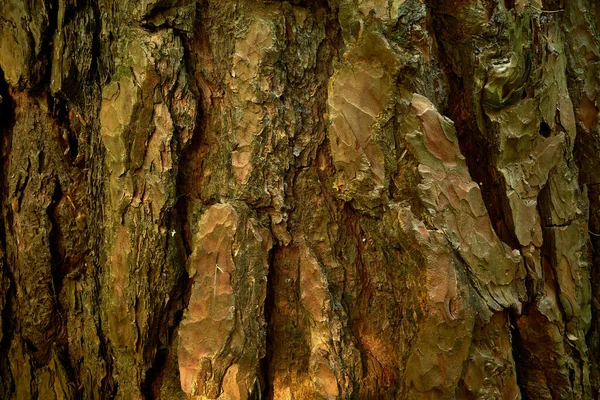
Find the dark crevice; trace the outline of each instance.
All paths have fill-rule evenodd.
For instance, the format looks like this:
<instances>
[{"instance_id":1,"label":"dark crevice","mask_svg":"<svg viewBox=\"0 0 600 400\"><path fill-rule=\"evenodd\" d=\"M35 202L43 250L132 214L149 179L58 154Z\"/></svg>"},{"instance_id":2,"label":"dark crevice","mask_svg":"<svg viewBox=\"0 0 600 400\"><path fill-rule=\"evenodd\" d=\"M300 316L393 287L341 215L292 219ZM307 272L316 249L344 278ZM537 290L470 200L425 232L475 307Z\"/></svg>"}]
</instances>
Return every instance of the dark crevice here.
<instances>
[{"instance_id":1,"label":"dark crevice","mask_svg":"<svg viewBox=\"0 0 600 400\"><path fill-rule=\"evenodd\" d=\"M48 16L48 25L45 30L41 32L40 43L40 51L38 55L31 60L32 65L28 66L27 70L34 71L42 69L44 75L38 75L31 89L34 92L46 93L51 81L51 76L52 70L51 66L53 55L54 38L53 37L57 29L58 0L49 1L47 5L43 3ZM34 38L30 35L30 41L29 45L32 50L36 48Z\"/></svg>"},{"instance_id":2,"label":"dark crevice","mask_svg":"<svg viewBox=\"0 0 600 400\"><path fill-rule=\"evenodd\" d=\"M158 331L155 338L145 339L150 343L157 343L158 347L150 368L146 371L145 378L141 385L142 396L147 399L159 399L164 377L173 366L172 360L177 360L177 348L173 345L186 308L188 307L193 281L188 274L185 266L193 248L193 229L190 225L190 213L195 206L194 202L199 200L195 193L191 193L189 188L194 186L201 169L197 168L196 157L202 141L205 122L203 117L202 108L199 101L194 131L188 143L177 142L177 152L181 154L176 181L176 198L172 218L175 222L168 232L174 229L178 234L175 238L176 245L180 248L179 253L181 261L182 270L177 282L169 294L169 300L160 316L159 327L160 332L166 326L166 340L158 337ZM181 35L184 46L186 64L184 68L191 72L190 55L190 44L185 35ZM194 75L190 73L188 77L188 83L197 96L198 90L195 84ZM148 30L153 27L145 26Z\"/></svg>"},{"instance_id":3,"label":"dark crevice","mask_svg":"<svg viewBox=\"0 0 600 400\"><path fill-rule=\"evenodd\" d=\"M56 208L63 196L62 190L59 182L56 180L51 202L46 212L51 224L51 227L49 235L49 249L51 257L51 272L57 305L58 303L58 297L62 288L62 284L64 277L66 274L63 267L64 263L64 255L61 255L59 250L61 247L60 234L57 221Z\"/></svg>"},{"instance_id":4,"label":"dark crevice","mask_svg":"<svg viewBox=\"0 0 600 400\"><path fill-rule=\"evenodd\" d=\"M82 76L83 104L79 110L71 110L83 113L82 118L87 122L88 126L81 138L85 144L88 155L84 162L87 173L87 187L89 200L88 221L103 221L102 199L104 198L104 158L105 152L100 133L100 127L98 119L100 108L100 101L102 78L102 61L107 62L112 58L103 53L102 31L103 27L100 7L97 0L89 0L85 2L80 2L81 8L90 7L93 15L92 26L86 31L92 36L91 53L91 59L86 79ZM101 252L104 241L104 236L102 224L88 224L88 251L80 262L87 267L81 271L84 275L90 277L91 313L95 319L95 327L99 342L99 359L104 361L106 370L99 391L108 398L114 398L117 390L117 384L113 377L113 358L110 344L104 333L100 316L101 304L101 288L100 275L102 271ZM63 106L62 122L70 125L68 106L74 106L79 107L79 104L69 104L67 99L58 99ZM91 388L78 388L85 393L91 392ZM73 141L78 142L78 138L70 132ZM77 155L82 151L77 142ZM107 80L108 73L103 78Z\"/></svg>"},{"instance_id":5,"label":"dark crevice","mask_svg":"<svg viewBox=\"0 0 600 400\"><path fill-rule=\"evenodd\" d=\"M195 123L195 129L190 140L186 147L180 150L182 154L180 160L177 181L177 192L176 207L179 218L179 231L181 235L186 257L190 256L192 252L193 240L192 226L190 226L190 213L196 202L200 206L200 192L189 189L197 187L197 180L201 173L201 165L197 164L198 157L202 144L206 122L203 116L202 108L199 104L197 111L197 117Z\"/></svg>"},{"instance_id":6,"label":"dark crevice","mask_svg":"<svg viewBox=\"0 0 600 400\"><path fill-rule=\"evenodd\" d=\"M519 388L524 388L528 380L528 370L525 358L526 353L526 349L524 344L517 324L518 316L514 310L509 310L508 313L510 325L511 350L516 369L516 377ZM521 389L521 395L523 400L527 399L527 393ZM526 311L524 311L525 315Z\"/></svg>"},{"instance_id":7,"label":"dark crevice","mask_svg":"<svg viewBox=\"0 0 600 400\"><path fill-rule=\"evenodd\" d=\"M106 373L101 380L101 385L99 392L103 394L108 398L114 398L118 388L118 384L113 376L114 370L112 349L109 340L104 336L103 321L100 317L101 313L101 287L100 276L102 269L101 250L104 245L104 233L101 224L89 224L90 243L89 268L86 273L92 277L90 290L93 301L91 305L92 312L95 317L96 332L99 339L99 356L104 362ZM105 150L100 134L100 128L98 122L92 126L90 136L90 153L95 155L91 159L88 175L88 182L90 202L91 203L89 221L104 221L104 215L102 206L104 195L104 162ZM95 110L96 115L100 110Z\"/></svg>"},{"instance_id":8,"label":"dark crevice","mask_svg":"<svg viewBox=\"0 0 600 400\"><path fill-rule=\"evenodd\" d=\"M598 98L594 101L585 93L586 81L585 76L589 71L579 69L576 62L572 62L582 57L587 60L588 67L597 63L597 52L589 51L584 55L580 53L577 40L579 36L567 33L565 47L567 59L567 84L570 96L573 102L574 109L578 111L577 120L577 129L574 146L574 158L577 165L579 187L584 190L587 188L587 197L589 202L587 227L590 239L589 244L591 255L590 275L591 289L591 316L590 327L586 335L585 341L588 347L589 373L591 392L590 398L600 399L600 284L600 217L600 175L598 171L600 164L600 142L597 135L598 124L597 113ZM569 9L573 2L561 1L553 6L567 9L565 16L569 20L578 14L593 41L592 48L598 49L600 45L598 26L593 16L600 17L600 8L597 1L583 2L596 7L586 10ZM587 109L590 115L587 119L580 113Z\"/></svg>"},{"instance_id":9,"label":"dark crevice","mask_svg":"<svg viewBox=\"0 0 600 400\"><path fill-rule=\"evenodd\" d=\"M92 60L90 64L90 68L88 72L88 76L90 83L95 89L108 82L110 75L110 71L101 69L103 60L102 53L102 40L101 40L103 25L102 23L96 23L93 30L92 47ZM102 19L99 5L98 4L98 0L90 0L90 6L93 12L94 20L100 22Z\"/></svg>"},{"instance_id":10,"label":"dark crevice","mask_svg":"<svg viewBox=\"0 0 600 400\"><path fill-rule=\"evenodd\" d=\"M459 24L448 27L441 23L445 18L436 18L436 8L429 8L434 32L437 37L439 61L448 79L448 108L441 111L454 122L461 153L465 158L472 180L479 184L484 203L488 212L491 224L498 237L511 248L518 249L520 245L515 233L514 225L506 192L506 183L496 167L495 147L493 127L486 125L487 132L481 132L477 122L477 113L485 113L481 106L484 98L476 98L475 89L472 75L474 67L469 65L462 59L455 59L458 49L446 47L463 47L471 45L460 42L452 43L447 41L463 37L459 31ZM462 71L457 67L462 64ZM470 48L469 53L474 49Z\"/></svg>"},{"instance_id":11,"label":"dark crevice","mask_svg":"<svg viewBox=\"0 0 600 400\"><path fill-rule=\"evenodd\" d=\"M118 389L118 383L113 376L113 368L114 370L113 362L106 360L113 360L115 359L111 348L106 339L102 337L99 348L101 356L105 360L106 370L106 375L102 378L101 383L101 388L99 392L104 394L107 399L115 399ZM100 331L98 335L101 335Z\"/></svg>"},{"instance_id":12,"label":"dark crevice","mask_svg":"<svg viewBox=\"0 0 600 400\"><path fill-rule=\"evenodd\" d=\"M539 131L540 135L546 138L550 137L551 133L551 131L550 127L546 122L542 121L540 125Z\"/></svg>"},{"instance_id":13,"label":"dark crevice","mask_svg":"<svg viewBox=\"0 0 600 400\"><path fill-rule=\"evenodd\" d=\"M8 199L8 176L5 172L9 170L9 155L11 151L12 143L12 133L15 122L15 107L8 84L5 80L3 70L0 68L0 159L2 167L0 177L2 184L0 191L0 204L4 205ZM0 228L0 245L3 251L0 255L2 259L5 259L6 241L6 227L13 224L6 224L13 221L6 221ZM6 220L6 210L3 210L3 216Z\"/></svg>"},{"instance_id":14,"label":"dark crevice","mask_svg":"<svg viewBox=\"0 0 600 400\"><path fill-rule=\"evenodd\" d=\"M495 141L497 127L487 122L484 110L479 106L473 106L477 103L482 104L484 98L477 98L472 75L474 67L467 64L462 60L453 58L458 52L456 48L445 48L449 46L469 46L461 43L451 44L440 40L440 61L445 70L449 82L448 99L448 108L443 112L454 121L461 152L464 156L472 179L479 184L484 202L493 228L499 238L513 249L520 249L520 244L515 233L515 227L506 191L506 182L496 167L496 149L498 145ZM529 378L529 368L525 346L517 326L518 315L514 309L509 310L512 355L516 366L516 376L518 387L524 388ZM448 36L448 28L437 24L436 31L441 37ZM550 126L540 125L540 134L545 137L550 137ZM509 10L515 7L514 1L504 1L505 8ZM484 126L480 127L476 121L479 112ZM525 314L532 305L527 301L523 306ZM528 292L531 296L529 288L533 283L528 282ZM457 70L456 65L462 66L463 70ZM526 398L526 393L522 391L523 398ZM477 287L472 281L472 285L477 291Z\"/></svg>"},{"instance_id":15,"label":"dark crevice","mask_svg":"<svg viewBox=\"0 0 600 400\"><path fill-rule=\"evenodd\" d=\"M458 77L452 70L447 69L450 87L447 115L454 121L461 153L465 156L468 169L472 179L479 184L484 203L488 212L493 229L501 240L512 248L520 248L519 242L515 234L514 225L507 198L504 180L495 167L493 152L493 144L482 135L476 124L471 102L470 87L464 83L462 78ZM446 62L447 68L451 65L446 55L439 57Z\"/></svg>"},{"instance_id":16,"label":"dark crevice","mask_svg":"<svg viewBox=\"0 0 600 400\"><path fill-rule=\"evenodd\" d=\"M286 325L278 308L277 299L285 289L282 284L290 279L285 279L284 271L291 266L277 264L287 262L281 258L281 254L285 254L285 245L276 243L269 252L267 280L267 292L264 305L265 320L267 325L266 334L266 353L259 363L259 375L260 393L253 393L254 398L272 399L275 395L271 378L274 356L282 357L282 349L286 348L280 342L289 340L290 346L294 346L294 358L299 370L308 369L308 365L303 365L308 359L308 346L299 333L304 322L298 321L292 324L293 328ZM327 17L325 22L326 38L319 45L317 52L317 63L315 75L319 77L318 87L313 100L318 106L318 115L324 115L327 109L327 82L334 72L333 65L333 60L340 55L336 52L343 47L343 41L341 37L341 30L336 12L332 10L326 2L309 1L307 2L297 2L293 4L309 7L316 15L322 10ZM303 212L295 205L297 193L296 179L299 172L308 168L314 168L316 164L324 164L318 160L328 153L327 135L324 135L323 141L317 145L313 157L308 160L308 165L303 164L304 154L300 155L285 173L284 180L286 184L284 207L288 213L288 229L293 231L294 220ZM300 302L299 276L297 276L294 289L288 296L292 298L290 306L295 304L297 308ZM333 162L329 159L325 162L332 167L326 170L317 167L320 181L326 181L331 175L333 171ZM315 123L313 131L325 131L327 127L324 119L320 118ZM283 61L279 67L287 72L287 65ZM294 94L285 93L289 99L294 99ZM294 147L295 135L291 140L289 146ZM295 316L300 319L300 311L296 308ZM285 336L291 333L291 337Z\"/></svg>"},{"instance_id":17,"label":"dark crevice","mask_svg":"<svg viewBox=\"0 0 600 400\"><path fill-rule=\"evenodd\" d=\"M159 327L167 326L166 342L161 343L160 338L148 339L149 343L157 343L159 347L157 351L151 366L146 372L146 377L142 383L141 390L143 396L147 399L160 399L160 393L164 376L167 374L168 363L169 359L177 359L176 349L178 349L173 345L182 319L183 319L183 313L189 303L192 286L192 281L187 272L183 272L179 277L176 284L169 295L169 300L159 322Z\"/></svg>"},{"instance_id":18,"label":"dark crevice","mask_svg":"<svg viewBox=\"0 0 600 400\"><path fill-rule=\"evenodd\" d=\"M77 165L87 175L87 179L82 175L77 176L82 184L88 187L89 209L86 216L88 221L103 221L102 200L104 196L103 180L104 172L104 146L100 137L97 119L100 102L98 63L102 56L100 38L101 29L99 8L95 0L70 5L65 5L65 24L72 22L79 12L90 7L95 17L87 21L86 30L92 36L91 62L85 76L66 76L56 97L51 97L47 88L49 110L60 127L60 139L66 157L71 165L78 155L94 154L93 158L81 157L82 163ZM64 326L63 335L57 343L57 356L67 373L71 384L69 390L74 398L84 398L88 394L97 391L105 398L114 398L117 387L113 377L113 357L109 342L104 335L101 317L101 250L104 242L102 224L92 223L87 226L87 249L83 254L67 254L67 250L58 246L65 244L60 229L57 206L62 196L69 196L69 185L64 193L57 181L51 206L47 211L52 224L50 235L50 243L52 274L56 295L60 293L65 278L71 267L80 269L81 274L77 279L83 279L90 284L85 290L90 298L89 308L84 314L91 318L97 338L99 351L97 355L104 376L93 377L99 382L100 388L82 387L82 367L90 361L72 360ZM52 49L57 28L58 2L53 1L50 18L51 24L50 34L44 42ZM50 84L51 66L48 62L47 76L44 82L44 87ZM76 71L63 71L68 74ZM48 57L53 57L50 51Z\"/></svg>"},{"instance_id":19,"label":"dark crevice","mask_svg":"<svg viewBox=\"0 0 600 400\"><path fill-rule=\"evenodd\" d=\"M177 252L181 261L179 264L182 268L176 283L169 293L169 300L161 312L157 326L145 340L148 343L155 343L158 348L155 354L147 354L146 358L151 358L151 367L146 371L145 378L141 385L141 391L145 399L159 399L164 376L170 371L166 370L171 366L169 359L177 359L176 349L173 345L185 310L189 303L193 281L189 276L185 267L191 250L188 236L189 232L185 210L185 200L173 211L173 219L179 222L181 236L167 239L173 242L180 248ZM145 350L151 351L149 347ZM172 232L169 227L168 232ZM188 231L187 235L184 231Z\"/></svg>"},{"instance_id":20,"label":"dark crevice","mask_svg":"<svg viewBox=\"0 0 600 400\"><path fill-rule=\"evenodd\" d=\"M77 377L77 372L75 367L69 354L68 347L65 343L65 345L60 345L56 350L57 361L61 364L70 384L71 392L70 390L71 399L76 400L81 400L85 398L83 392L83 388L79 381Z\"/></svg>"},{"instance_id":21,"label":"dark crevice","mask_svg":"<svg viewBox=\"0 0 600 400\"><path fill-rule=\"evenodd\" d=\"M182 36L181 39L184 44L184 48L186 64L185 67L188 72L189 87L192 92L198 99L198 103L194 131L191 138L187 144L179 143L179 152L182 154L180 159L177 180L177 207L182 218L182 234L187 254L191 254L191 233L188 220L188 216L191 201L195 200L200 201L201 197L199 185L203 164L202 159L205 134L207 127L208 120L205 116L203 105L202 97L206 93L202 93L194 75L193 64L197 55L193 48L194 44L194 40L201 40L197 38L189 40ZM196 36L205 34L199 30L196 34Z\"/></svg>"},{"instance_id":22,"label":"dark crevice","mask_svg":"<svg viewBox=\"0 0 600 400\"><path fill-rule=\"evenodd\" d=\"M345 226L343 232L347 232L347 237L343 238L346 241L350 242L356 253L355 267L359 277L359 281L363 283L358 295L354 298L349 298L345 292L342 292L341 303L344 309L348 311L348 328L354 338L354 343L359 351L361 366L363 370L363 376L356 377L360 379L365 377L368 369L369 360L368 356L370 352L364 345L360 338L361 337L358 322L360 322L360 314L357 314L358 309L357 304L371 296L370 292L372 292L370 281L363 261L363 252L364 246L361 239L364 235L357 217L358 212L347 203L343 203L341 213L342 219L341 223ZM335 254L336 258L341 261L345 258L344 248L335 248ZM354 386L358 382L352 382ZM338 242L342 243L342 239Z\"/></svg>"},{"instance_id":23,"label":"dark crevice","mask_svg":"<svg viewBox=\"0 0 600 400\"><path fill-rule=\"evenodd\" d=\"M67 321L61 309L60 294L62 290L64 277L68 274L70 265L67 261L65 251L62 240L63 240L58 222L57 206L63 197L62 189L57 179L56 179L50 205L46 210L51 226L48 238L49 242L50 259L51 274L56 308L55 312L56 318L54 321L55 341L56 346L55 349L57 357L69 379L73 384L75 388L80 387L75 368L69 355L68 346L67 329L66 327ZM82 393L77 389L73 389L72 394L74 399L78 399L82 398Z\"/></svg>"},{"instance_id":24,"label":"dark crevice","mask_svg":"<svg viewBox=\"0 0 600 400\"><path fill-rule=\"evenodd\" d=\"M560 224L545 224L544 227L547 228L561 228L570 226L571 224L569 221L568 223Z\"/></svg>"},{"instance_id":25,"label":"dark crevice","mask_svg":"<svg viewBox=\"0 0 600 400\"><path fill-rule=\"evenodd\" d=\"M0 204L2 204L2 220L0 224L0 313L2 332L2 338L0 342L0 398L10 398L14 390L14 383L8 362L8 354L15 329L15 322L13 318L13 303L16 290L13 276L8 265L6 254L6 227L11 225L7 216L11 209L5 206L7 202L8 182L8 174L2 173L0 177ZM15 121L15 114L14 105L8 85L4 78L4 72L0 68L0 162L3 172L8 171L12 132Z\"/></svg>"},{"instance_id":26,"label":"dark crevice","mask_svg":"<svg viewBox=\"0 0 600 400\"><path fill-rule=\"evenodd\" d=\"M158 2L149 12L145 14L141 23L141 27L152 32L155 32L162 28L166 28L171 27L166 23L159 25L153 24L152 20L157 17L161 17L164 12L168 11L172 8L176 8L169 5L162 5Z\"/></svg>"},{"instance_id":27,"label":"dark crevice","mask_svg":"<svg viewBox=\"0 0 600 400\"><path fill-rule=\"evenodd\" d=\"M83 119L80 114L70 107L68 101L56 96L48 102L51 106L51 111L57 124L63 128L59 139L64 150L63 154L68 158L71 164L74 162L77 157L79 150L78 136L76 132L82 130L82 121Z\"/></svg>"},{"instance_id":28,"label":"dark crevice","mask_svg":"<svg viewBox=\"0 0 600 400\"><path fill-rule=\"evenodd\" d=\"M114 370L112 349L109 341L104 335L103 321L100 317L102 305L101 301L102 295L101 278L102 268L101 251L104 241L104 233L101 224L89 224L90 252L86 257L87 269L85 275L91 277L90 292L92 298L91 311L95 318L96 333L99 339L99 358L103 360L106 369L105 374L101 381L101 386L98 391L108 398L115 398L118 386L113 376ZM91 159L88 176L90 204L90 215L88 221L103 221L104 217L102 203L104 196L104 182L102 178L104 174L104 158L105 152L99 132L99 126L95 125L91 130L90 137L90 152L95 155Z\"/></svg>"},{"instance_id":29,"label":"dark crevice","mask_svg":"<svg viewBox=\"0 0 600 400\"><path fill-rule=\"evenodd\" d=\"M600 281L600 187L598 184L588 185L589 213L588 231L590 235L591 259L592 259L590 276L592 295L592 318L589 329L586 336L586 343L589 349L590 371L590 377L592 394L592 398L600 398L600 293L600 285L596 284ZM580 176L582 170L580 165Z\"/></svg>"},{"instance_id":30,"label":"dark crevice","mask_svg":"<svg viewBox=\"0 0 600 400\"><path fill-rule=\"evenodd\" d=\"M273 320L272 316L276 306L275 301L273 275L275 267L275 255L278 249L278 246L273 246L269 253L268 262L267 283L267 290L264 307L265 321L267 326L266 333L266 351L265 356L259 361L259 374L261 393L261 398L265 399L269 399L273 389L271 386L269 377L270 373L270 366L273 359L273 345L274 339Z\"/></svg>"},{"instance_id":31,"label":"dark crevice","mask_svg":"<svg viewBox=\"0 0 600 400\"><path fill-rule=\"evenodd\" d=\"M8 267L3 250L2 259L0 266L0 283L2 286L4 298L0 300L4 302L3 307L0 311L2 320L2 339L0 342L0 398L11 398L11 395L14 391L14 380L10 369L8 357L9 351L15 330L15 324L13 312L14 304L13 304L16 293L14 281L14 277Z\"/></svg>"},{"instance_id":32,"label":"dark crevice","mask_svg":"<svg viewBox=\"0 0 600 400\"><path fill-rule=\"evenodd\" d=\"M160 398L160 386L162 379L164 366L169 352L168 348L161 348L157 350L152 367L146 371L145 378L141 386L141 392L145 399L156 399Z\"/></svg>"},{"instance_id":33,"label":"dark crevice","mask_svg":"<svg viewBox=\"0 0 600 400\"><path fill-rule=\"evenodd\" d=\"M61 75L61 83L57 93L52 94L60 97L73 107L87 106L87 102L94 92L98 77L98 73L96 60L100 54L98 39L101 27L100 18L96 1L84 1L61 4L62 9L61 34L56 36L56 40L66 40L77 31L91 32L91 49L88 49L88 43L81 49L83 53L77 57L90 57L90 63L85 68L81 62L77 67L68 62L54 67ZM73 45L72 41L67 43L53 43L54 46L66 45L68 49L63 49L63 52L69 52L68 46ZM86 18L87 10L91 10L95 18ZM69 66L68 70L62 69ZM79 50L75 47L75 51Z\"/></svg>"},{"instance_id":34,"label":"dark crevice","mask_svg":"<svg viewBox=\"0 0 600 400\"><path fill-rule=\"evenodd\" d=\"M158 323L158 328L145 340L149 343L156 343L158 348L153 358L151 367L146 371L145 378L141 386L141 391L145 399L159 399L163 379L167 371L169 359L176 359L177 355L170 352L178 350L173 345L185 310L189 302L193 280L189 276L187 272L184 268L180 274L176 283L169 293L169 300L160 316ZM181 242L179 253L183 261L180 265L184 266L186 262L187 256Z\"/></svg>"}]
</instances>

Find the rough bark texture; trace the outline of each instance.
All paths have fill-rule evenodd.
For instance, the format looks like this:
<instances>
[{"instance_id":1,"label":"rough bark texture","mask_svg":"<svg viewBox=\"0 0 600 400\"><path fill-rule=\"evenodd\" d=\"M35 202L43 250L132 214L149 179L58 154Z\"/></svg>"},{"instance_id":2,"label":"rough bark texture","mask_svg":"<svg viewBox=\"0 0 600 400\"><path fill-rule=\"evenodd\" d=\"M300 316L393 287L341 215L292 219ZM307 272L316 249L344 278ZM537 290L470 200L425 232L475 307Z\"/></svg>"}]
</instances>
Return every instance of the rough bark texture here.
<instances>
[{"instance_id":1,"label":"rough bark texture","mask_svg":"<svg viewBox=\"0 0 600 400\"><path fill-rule=\"evenodd\" d=\"M376 399L593 399L600 388L600 155L600 6L596 0L305 0L282 1L230 0L0 0L0 206L0 399Z\"/></svg>"}]
</instances>

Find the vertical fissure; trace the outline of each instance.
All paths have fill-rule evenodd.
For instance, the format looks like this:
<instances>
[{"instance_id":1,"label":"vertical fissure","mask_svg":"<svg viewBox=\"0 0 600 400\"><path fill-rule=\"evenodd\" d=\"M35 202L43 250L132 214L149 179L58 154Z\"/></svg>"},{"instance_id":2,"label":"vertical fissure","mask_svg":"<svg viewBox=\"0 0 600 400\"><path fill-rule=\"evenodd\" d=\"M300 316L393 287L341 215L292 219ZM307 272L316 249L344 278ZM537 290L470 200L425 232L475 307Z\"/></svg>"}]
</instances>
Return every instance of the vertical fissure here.
<instances>
[{"instance_id":1,"label":"vertical fissure","mask_svg":"<svg viewBox=\"0 0 600 400\"><path fill-rule=\"evenodd\" d=\"M51 202L46 211L46 212L51 224L51 228L49 234L49 248L51 259L51 272L57 306L59 309L59 303L58 298L61 292L63 279L66 274L64 266L65 266L65 256L60 254L59 249L61 249L59 228L56 213L57 206L63 196L62 188L58 180L55 180L54 185L54 191L52 195ZM57 310L60 318L59 325L63 324L62 317L60 314L60 310Z\"/></svg>"},{"instance_id":2,"label":"vertical fissure","mask_svg":"<svg viewBox=\"0 0 600 400\"><path fill-rule=\"evenodd\" d=\"M100 392L105 393L108 398L114 398L117 392L118 384L113 376L114 364L114 359L110 342L104 335L103 321L100 316L102 307L101 300L103 296L103 290L101 278L103 271L103 265L106 261L102 251L105 239L102 224L91 223L89 227L90 251L88 260L89 274L91 285L90 289L92 301L92 313L95 317L94 323L96 327L96 332L100 342L99 345L100 357L104 362L106 369L106 374L101 380ZM100 124L98 119L100 104L92 110L93 114L90 119L91 126L89 137L89 168L87 172L88 186L90 201L90 221L104 221L104 205L105 195L104 178L105 170L104 163L105 151L100 132Z\"/></svg>"},{"instance_id":3,"label":"vertical fissure","mask_svg":"<svg viewBox=\"0 0 600 400\"><path fill-rule=\"evenodd\" d=\"M8 354L14 331L13 301L15 294L15 282L8 264L6 248L6 228L11 225L7 214L11 211L7 208L8 184L8 178L7 174L11 144L12 130L14 123L14 106L9 87L4 78L4 72L0 67L0 162L2 166L0 178L0 200L2 220L0 226L0 295L5 297L0 299L0 315L2 327L1 331L2 337L0 341L0 397L8 398L14 390L14 385L8 362Z\"/></svg>"},{"instance_id":4,"label":"vertical fissure","mask_svg":"<svg viewBox=\"0 0 600 400\"><path fill-rule=\"evenodd\" d=\"M508 310L510 329L511 348L513 359L515 363L517 384L521 389L521 395L523 400L527 400L527 392L523 390L528 380L528 370L526 360L527 351L517 324L518 316L514 310Z\"/></svg>"},{"instance_id":5,"label":"vertical fissure","mask_svg":"<svg viewBox=\"0 0 600 400\"><path fill-rule=\"evenodd\" d=\"M48 24L45 29L41 32L40 42L41 44L40 53L36 59L32 61L40 67L38 68L42 68L43 76L36 77L37 79L32 88L32 91L36 91L43 92L47 90L50 85L51 80L52 54L54 42L53 36L57 30L58 0L50 0L42 2L48 13ZM31 41L29 44L32 48L35 48L33 35L29 37ZM40 6L39 2L34 6ZM35 67L30 68L35 70Z\"/></svg>"},{"instance_id":6,"label":"vertical fissure","mask_svg":"<svg viewBox=\"0 0 600 400\"><path fill-rule=\"evenodd\" d=\"M592 259L591 282L600 282L600 183L588 185L588 193L590 208L589 230L592 252ZM591 365L590 378L591 383L600 382L600 369L598 364L600 361L600 330L600 316L597 314L600 309L600 288L597 284L592 286L592 309L596 312L592 312L591 326L586 337L586 342L590 350L589 356ZM599 389L597 385L592 384L592 396L597 399L600 394Z\"/></svg>"},{"instance_id":7,"label":"vertical fissure","mask_svg":"<svg viewBox=\"0 0 600 400\"><path fill-rule=\"evenodd\" d=\"M148 399L160 399L162 386L165 375L168 373L167 368L177 366L176 362L168 363L178 358L174 346L175 340L177 336L179 325L183 317L183 313L189 302L192 282L187 272L184 271L180 276L170 295L160 322L160 326L168 325L166 341L162 343L159 337L155 340L159 346L150 367L145 373L145 378L142 383L141 392Z\"/></svg>"},{"instance_id":8,"label":"vertical fissure","mask_svg":"<svg viewBox=\"0 0 600 400\"><path fill-rule=\"evenodd\" d=\"M276 244L272 248L269 253L268 261L267 284L267 289L264 306L264 315L266 326L266 332L265 355L259 362L260 397L257 393L257 398L268 399L272 399L274 394L270 378L270 368L273 357L273 349L270 344L274 340L273 319L273 312L276 306L275 301L274 286L273 277L275 265L275 255L281 246Z\"/></svg>"},{"instance_id":9,"label":"vertical fissure","mask_svg":"<svg viewBox=\"0 0 600 400\"><path fill-rule=\"evenodd\" d=\"M464 79L459 77L452 69L445 47L449 44L442 44L440 52L440 58L445 65L446 71L450 88L449 95L448 108L445 112L455 125L461 154L465 157L468 169L472 179L479 185L484 202L495 232L502 241L514 249L520 248L514 229L514 223L509 209L504 178L500 176L494 165L495 159L492 150L493 144L484 138L476 124L476 117L473 112L469 112L472 108L473 99L469 96L470 88L464 85Z\"/></svg>"},{"instance_id":10,"label":"vertical fissure","mask_svg":"<svg viewBox=\"0 0 600 400\"><path fill-rule=\"evenodd\" d=\"M192 49L194 37L189 37L176 29L175 35L179 37L183 43L184 53L183 67L186 72L189 88L197 98L196 111L197 111L192 134L188 142L182 142L181 131L184 127L178 127L174 133L178 163L177 174L175 178L175 202L171 216L173 222L167 231L168 241L179 247L178 254L180 258L176 265L181 266L183 270L177 272L179 276L169 295L169 299L161 315L160 326L167 326L166 338L156 338L156 343L159 347L154 357L142 383L141 393L149 399L159 399L162 395L164 377L179 377L178 362L178 350L176 346L179 327L189 303L193 281L187 271L187 264L193 248L193 232L195 227L189 225L194 218L190 213L195 213L195 207L203 208L195 190L201 170L201 164L197 162L206 124L203 111L200 89L197 84L193 67ZM171 382L170 386L177 390L181 390L179 382ZM196 13L200 13L200 6L196 6ZM169 105L169 110L173 113L174 109Z\"/></svg>"},{"instance_id":11,"label":"vertical fissure","mask_svg":"<svg viewBox=\"0 0 600 400\"><path fill-rule=\"evenodd\" d=\"M326 1L294 1L294 6L302 7L315 18L314 24L324 23L325 36L317 48L315 70L304 70L303 79L316 79L314 92L312 94L317 116L311 129L314 136L324 138L320 143L311 143L315 148L306 148L296 154L296 147L300 141L299 137L306 128L301 125L291 132L290 125L286 127L289 142L287 151L291 152L293 161L283 174L284 188L284 199L279 212L285 214L285 228L290 235L290 243L286 244L275 239L275 243L269 254L267 281L267 293L264 305L266 328L266 352L259 365L260 373L261 394L263 399L273 399L277 394L273 379L286 367L282 362L291 362L297 370L293 371L299 380L305 374L309 373L310 346L307 341L305 329L306 317L301 309L300 264L296 266L288 265L284 258L299 250L297 241L307 240L298 219L306 205L298 203L298 197L302 195L298 189L298 177L306 169L314 168L318 176L318 184L326 191L320 180L326 181L331 175L324 177L327 173L331 173L332 169L326 172L321 168L323 163L331 163L328 146L326 114L327 110L328 82L334 72L333 63L340 54L342 44L341 29L337 16L337 11ZM284 51L291 57L285 57L280 62L289 83L282 96L284 103L292 103L294 107L302 101L301 93L296 94L294 86L298 85L303 91L305 82L289 71L296 66L286 64L286 60L292 60L302 53L294 54L298 46L307 45L300 42L294 42L295 34L290 19L295 18L293 13L287 13L286 18L286 47ZM290 298L290 304L278 304L277 300L282 298L282 293ZM295 354L280 354L288 351L284 342L293 346ZM286 278L286 272L293 275ZM302 108L302 112L311 112Z\"/></svg>"}]
</instances>

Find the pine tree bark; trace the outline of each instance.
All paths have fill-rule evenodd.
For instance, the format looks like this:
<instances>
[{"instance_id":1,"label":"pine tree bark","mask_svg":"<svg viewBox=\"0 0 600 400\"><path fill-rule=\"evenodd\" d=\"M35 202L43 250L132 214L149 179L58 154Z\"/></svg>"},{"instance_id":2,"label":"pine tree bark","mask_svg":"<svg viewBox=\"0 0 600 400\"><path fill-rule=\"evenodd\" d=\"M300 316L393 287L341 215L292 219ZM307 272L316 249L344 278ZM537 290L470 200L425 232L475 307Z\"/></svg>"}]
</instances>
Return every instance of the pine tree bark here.
<instances>
[{"instance_id":1,"label":"pine tree bark","mask_svg":"<svg viewBox=\"0 0 600 400\"><path fill-rule=\"evenodd\" d=\"M600 7L595 0L355 0L232 1L0 0L0 205L0 398L9 399L335 399L340 398L597 399L600 388L600 296L597 283L600 278Z\"/></svg>"}]
</instances>

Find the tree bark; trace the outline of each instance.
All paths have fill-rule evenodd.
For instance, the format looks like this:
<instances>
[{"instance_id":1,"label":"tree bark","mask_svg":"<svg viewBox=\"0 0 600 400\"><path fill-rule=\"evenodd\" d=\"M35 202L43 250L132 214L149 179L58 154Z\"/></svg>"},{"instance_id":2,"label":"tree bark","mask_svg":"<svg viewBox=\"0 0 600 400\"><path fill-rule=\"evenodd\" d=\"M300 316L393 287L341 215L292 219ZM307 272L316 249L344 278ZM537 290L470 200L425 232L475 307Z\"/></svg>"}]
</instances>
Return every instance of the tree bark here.
<instances>
[{"instance_id":1,"label":"tree bark","mask_svg":"<svg viewBox=\"0 0 600 400\"><path fill-rule=\"evenodd\" d=\"M0 205L0 397L7 399L392 399L590 399L599 397L600 381L600 129L600 7L595 0L355 0L232 1L0 0Z\"/></svg>"}]
</instances>

